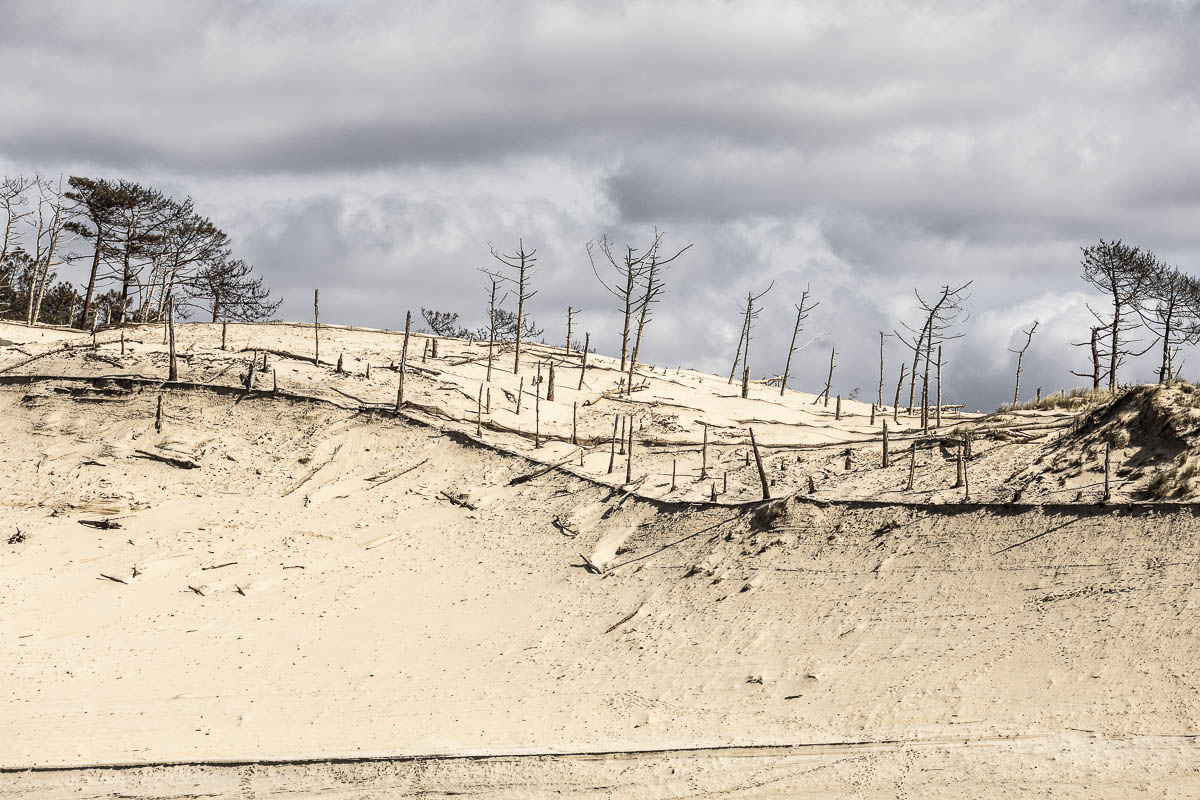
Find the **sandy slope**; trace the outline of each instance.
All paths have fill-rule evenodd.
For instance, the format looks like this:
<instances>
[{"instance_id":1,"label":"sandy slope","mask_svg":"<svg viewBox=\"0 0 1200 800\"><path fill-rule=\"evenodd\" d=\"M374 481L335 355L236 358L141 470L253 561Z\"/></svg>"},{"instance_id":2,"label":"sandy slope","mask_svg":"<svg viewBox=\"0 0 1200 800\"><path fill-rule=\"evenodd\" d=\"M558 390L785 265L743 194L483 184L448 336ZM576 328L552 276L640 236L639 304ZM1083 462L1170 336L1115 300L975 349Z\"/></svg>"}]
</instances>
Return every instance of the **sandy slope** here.
<instances>
[{"instance_id":1,"label":"sandy slope","mask_svg":"<svg viewBox=\"0 0 1200 800\"><path fill-rule=\"evenodd\" d=\"M161 331L143 328L119 343L61 351L0 374L110 376L105 381L23 380L0 390L0 533L4 533L0 630L6 679L0 693L0 764L10 767L443 754L579 753L773 745L782 749L616 756L49 772L0 773L9 794L167 796L181 789L220 796L436 791L540 797L555 790L652 797L741 792L741 796L964 796L1052 792L1056 796L1186 795L1200 788L1196 682L1198 523L1190 508L964 505L951 462L930 450L920 480L934 491L901 493L907 464L881 469L867 416L836 421L808 395L760 388L744 401L720 378L670 370L636 393L635 494L619 491L624 475L607 473L612 417L626 402L602 393L616 385L616 371L588 371L589 390L576 393L577 366L557 369L556 402L538 401L538 433L561 437L535 448L528 394L515 415L516 375L494 372L491 426L476 443L473 407L483 366L457 363L469 345L447 342L409 378L407 419L370 409L394 403L396 335L323 329L322 352L340 352L356 374L372 363L372 381L280 355L271 357L280 391L325 399L317 403L260 393L173 388L163 391L164 431L154 432L155 386L121 381L119 375L162 376ZM290 326L231 326L228 352L214 326L181 326L184 381L236 387L254 347L301 355L314 331ZM974 499L1011 498L1013 475L1051 462L1076 423L1042 413L1018 421L1046 434L1031 441L978 440L970 468ZM74 334L0 326L8 345L0 370L77 339ZM730 487L717 504L686 504L707 496L712 484L679 477L697 470L699 422L711 425L710 467L730 470ZM757 502L757 469L746 465L740 430L752 418L780 502L767 513ZM583 468L569 439L573 402L585 442ZM512 479L565 459L572 466L511 485ZM192 470L141 457L140 451L196 462ZM1071 501L1092 477L1061 476ZM845 473L843 449L858 440L857 466ZM79 524L108 518L122 526L103 530ZM820 477L815 498L805 491L808 475ZM893 494L911 505L871 503ZM580 554L606 569L592 575Z\"/></svg>"}]
</instances>

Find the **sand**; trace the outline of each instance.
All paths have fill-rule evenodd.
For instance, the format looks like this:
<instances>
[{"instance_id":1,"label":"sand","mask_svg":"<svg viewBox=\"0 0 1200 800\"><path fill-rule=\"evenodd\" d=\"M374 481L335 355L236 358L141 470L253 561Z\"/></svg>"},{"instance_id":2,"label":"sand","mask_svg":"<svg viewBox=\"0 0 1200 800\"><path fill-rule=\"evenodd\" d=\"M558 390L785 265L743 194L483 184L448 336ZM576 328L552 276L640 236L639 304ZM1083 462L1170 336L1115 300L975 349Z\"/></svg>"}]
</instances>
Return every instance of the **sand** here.
<instances>
[{"instance_id":1,"label":"sand","mask_svg":"<svg viewBox=\"0 0 1200 800\"><path fill-rule=\"evenodd\" d=\"M907 492L908 446L920 421L888 410L894 463L884 469L869 404L843 399L843 418L810 395L755 384L747 400L723 378L681 369L643 368L632 396L618 393L619 364L592 353L580 392L578 355L538 345L527 352L520 415L510 350L495 360L491 412L476 416L486 346L440 339L438 358L422 358L426 336L412 339L402 414L394 414L401 335L390 332L321 327L321 365L312 364L312 326L231 325L222 351L220 325L179 325L180 384L168 386L161 326L139 328L101 332L93 352L90 335L0 324L0 463L3 596L0 623L7 679L0 691L0 787L13 796L394 796L398 794L539 797L559 791L588 796L1186 796L1200 792L1195 618L1200 547L1192 505L1146 502L1146 482L1191 443L1183 427L1149 430L1145 405L1100 416L1059 411L950 416L918 457L913 490ZM956 424L982 430L967 461L969 498L956 486L956 452L944 448ZM615 414L635 415L633 483L609 442ZM1102 505L1102 438L1113 439L1113 503ZM753 425L774 503L766 505L746 440ZM556 363L554 402L532 386L537 360ZM255 352L271 351L252 393L242 383ZM1185 398L1157 393L1151 408L1184 408ZM709 435L707 479L700 479L704 425Z\"/></svg>"}]
</instances>

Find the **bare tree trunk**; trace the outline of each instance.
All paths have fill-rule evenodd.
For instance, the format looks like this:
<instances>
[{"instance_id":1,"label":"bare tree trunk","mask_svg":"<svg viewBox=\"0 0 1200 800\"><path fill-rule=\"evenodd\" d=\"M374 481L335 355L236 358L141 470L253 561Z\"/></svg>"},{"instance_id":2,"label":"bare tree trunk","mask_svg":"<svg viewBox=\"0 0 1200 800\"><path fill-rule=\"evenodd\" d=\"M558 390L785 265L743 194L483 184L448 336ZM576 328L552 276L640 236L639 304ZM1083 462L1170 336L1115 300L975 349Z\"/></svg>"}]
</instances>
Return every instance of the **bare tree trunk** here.
<instances>
[{"instance_id":1,"label":"bare tree trunk","mask_svg":"<svg viewBox=\"0 0 1200 800\"><path fill-rule=\"evenodd\" d=\"M882 444L882 467L887 468L889 465L889 438L886 418L882 420L883 425Z\"/></svg>"},{"instance_id":2,"label":"bare tree trunk","mask_svg":"<svg viewBox=\"0 0 1200 800\"><path fill-rule=\"evenodd\" d=\"M176 345L174 323L174 307L173 298L169 298L167 305L168 326L169 340L169 369L168 380L173 382L178 380L177 364L176 359Z\"/></svg>"},{"instance_id":3,"label":"bare tree trunk","mask_svg":"<svg viewBox=\"0 0 1200 800\"><path fill-rule=\"evenodd\" d=\"M836 348L831 348L831 355L827 381L822 393L814 400L814 404L823 398L823 406L827 407L828 405L835 365Z\"/></svg>"},{"instance_id":4,"label":"bare tree trunk","mask_svg":"<svg viewBox=\"0 0 1200 800\"><path fill-rule=\"evenodd\" d=\"M1114 313L1112 325L1110 362L1109 383L1109 391L1115 391L1116 387L1117 373L1120 352L1118 351L1119 337L1120 310L1121 306L1119 297L1114 293Z\"/></svg>"},{"instance_id":5,"label":"bare tree trunk","mask_svg":"<svg viewBox=\"0 0 1200 800\"><path fill-rule=\"evenodd\" d=\"M1091 339L1091 352L1093 364L1093 390L1098 391L1100 387L1100 378L1101 372L1098 345L1099 328L1093 328Z\"/></svg>"},{"instance_id":6,"label":"bare tree trunk","mask_svg":"<svg viewBox=\"0 0 1200 800\"><path fill-rule=\"evenodd\" d=\"M753 432L752 428L749 429L751 443L762 490L763 500L769 500L771 499L767 477L762 462L761 457Z\"/></svg>"},{"instance_id":7,"label":"bare tree trunk","mask_svg":"<svg viewBox=\"0 0 1200 800\"><path fill-rule=\"evenodd\" d=\"M614 428L610 446L610 459L608 467L607 474L611 474L613 472L615 460L618 426L618 419L619 415L614 415Z\"/></svg>"},{"instance_id":8,"label":"bare tree trunk","mask_svg":"<svg viewBox=\"0 0 1200 800\"><path fill-rule=\"evenodd\" d=\"M802 301L801 305L797 307L797 315L790 344L783 374L781 379L780 396L784 395L790 373L790 366L793 355L795 351L795 344L803 317L804 310Z\"/></svg>"},{"instance_id":9,"label":"bare tree trunk","mask_svg":"<svg viewBox=\"0 0 1200 800\"><path fill-rule=\"evenodd\" d=\"M585 342L584 351L582 357L581 366L577 390L582 392L587 364L588 355L590 344L590 332L587 333L585 333Z\"/></svg>"},{"instance_id":10,"label":"bare tree trunk","mask_svg":"<svg viewBox=\"0 0 1200 800\"><path fill-rule=\"evenodd\" d=\"M319 365L319 290L315 288L314 293L314 365ZM407 323L406 325L406 344L407 342Z\"/></svg>"},{"instance_id":11,"label":"bare tree trunk","mask_svg":"<svg viewBox=\"0 0 1200 800\"><path fill-rule=\"evenodd\" d=\"M567 331L565 351L569 355L571 351L571 339L573 320L573 314L579 309L574 309L568 305L567 314L568 318L567 325Z\"/></svg>"},{"instance_id":12,"label":"bare tree trunk","mask_svg":"<svg viewBox=\"0 0 1200 800\"><path fill-rule=\"evenodd\" d=\"M884 343L885 333L880 330L880 365L878 387L878 405L882 413L884 406L883 394L884 386Z\"/></svg>"},{"instance_id":13,"label":"bare tree trunk","mask_svg":"<svg viewBox=\"0 0 1200 800\"><path fill-rule=\"evenodd\" d=\"M411 311L406 312L406 319L405 332L402 347L402 355L399 374L398 390L395 410L398 415L404 403L404 384L406 375L407 355L410 337L411 323Z\"/></svg>"},{"instance_id":14,"label":"bare tree trunk","mask_svg":"<svg viewBox=\"0 0 1200 800\"><path fill-rule=\"evenodd\" d=\"M902 363L900 374L897 384L893 409L893 422L898 422L898 415L900 399L904 378L905 376L906 364Z\"/></svg>"},{"instance_id":15,"label":"bare tree trunk","mask_svg":"<svg viewBox=\"0 0 1200 800\"><path fill-rule=\"evenodd\" d=\"M937 382L936 415L935 428L941 428L942 398L942 347L939 345L938 349L936 378Z\"/></svg>"}]
</instances>

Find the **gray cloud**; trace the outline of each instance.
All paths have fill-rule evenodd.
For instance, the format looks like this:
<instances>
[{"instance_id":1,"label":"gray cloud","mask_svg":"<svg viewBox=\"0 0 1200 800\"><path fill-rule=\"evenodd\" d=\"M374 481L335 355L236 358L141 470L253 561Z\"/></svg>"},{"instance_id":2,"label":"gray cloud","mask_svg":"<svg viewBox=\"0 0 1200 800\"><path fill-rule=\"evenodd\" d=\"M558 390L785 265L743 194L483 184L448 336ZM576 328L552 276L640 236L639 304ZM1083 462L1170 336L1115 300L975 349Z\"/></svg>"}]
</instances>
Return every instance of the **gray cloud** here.
<instances>
[{"instance_id":1,"label":"gray cloud","mask_svg":"<svg viewBox=\"0 0 1200 800\"><path fill-rule=\"evenodd\" d=\"M914 312L913 286L932 293L942 282L976 281L965 337L948 346L947 394L986 408L1007 398L1015 333L1035 317L1043 321L1027 361L1027 385L1058 388L1083 358L1069 343L1086 331L1088 294L1078 277L1078 247L1103 236L1137 241L1187 269L1200 269L1200 105L1196 85L1200 7L1194 2L845 4L631 2L622 4L227 2L130 2L18 2L6 4L0 38L1 167L118 175L194 196L285 297L284 314L304 318L317 284L329 319L397 328L407 307L444 306L479 319L488 242L507 249L520 235L540 250L542 268L533 312L556 340L566 305L584 307L582 321L602 349L614 350L612 302L590 275L583 243L607 229L620 241L646 242L655 224L696 245L676 271L645 348L648 359L727 371L736 340L738 297L776 281L755 339L755 374L781 370L795 300L807 284L821 300L810 333L830 332L799 356L796 385L816 386L832 345L841 351L837 391L875 386L878 334ZM903 353L890 341L888 383Z\"/></svg>"}]
</instances>

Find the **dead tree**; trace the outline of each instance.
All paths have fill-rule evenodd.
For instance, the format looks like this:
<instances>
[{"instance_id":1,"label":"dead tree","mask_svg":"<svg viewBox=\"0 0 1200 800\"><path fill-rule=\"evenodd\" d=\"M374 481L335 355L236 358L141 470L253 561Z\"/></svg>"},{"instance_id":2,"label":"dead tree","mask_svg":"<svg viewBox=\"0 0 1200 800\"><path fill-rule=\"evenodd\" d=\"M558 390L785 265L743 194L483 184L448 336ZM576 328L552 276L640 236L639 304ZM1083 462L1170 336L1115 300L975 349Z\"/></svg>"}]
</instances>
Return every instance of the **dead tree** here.
<instances>
[{"instance_id":1,"label":"dead tree","mask_svg":"<svg viewBox=\"0 0 1200 800\"><path fill-rule=\"evenodd\" d=\"M314 289L314 365L319 365L319 289ZM407 341L407 324L406 326L406 343Z\"/></svg>"},{"instance_id":2,"label":"dead tree","mask_svg":"<svg viewBox=\"0 0 1200 800\"><path fill-rule=\"evenodd\" d=\"M626 245L624 255L620 256L614 253L613 244L607 234L603 234L595 240L587 243L586 248L593 272L603 287L617 298L622 316L621 350L620 367L622 374L626 369L632 320L636 304L636 294L646 267L647 254L637 255L638 249ZM616 273L616 277L611 283L602 276L597 265L596 250L602 255Z\"/></svg>"},{"instance_id":3,"label":"dead tree","mask_svg":"<svg viewBox=\"0 0 1200 800\"><path fill-rule=\"evenodd\" d=\"M933 360L934 348L942 345L946 340L960 338L963 334L950 332L964 310L964 303L970 297L964 293L971 281L956 287L943 285L935 300L928 300L915 290L919 306L924 314L920 330L904 324L909 336L895 330L896 337L914 352L914 369L923 362L921 404L921 415L922 431L929 432L930 374L934 367ZM912 399L912 382L916 373L910 377L910 412Z\"/></svg>"},{"instance_id":4,"label":"dead tree","mask_svg":"<svg viewBox=\"0 0 1200 800\"><path fill-rule=\"evenodd\" d=\"M1119 240L1108 242L1101 239L1097 245L1082 248L1082 278L1095 288L1105 294L1111 304L1111 317L1107 319L1089 307L1098 322L1107 329L1110 337L1109 348L1108 389L1112 391L1116 389L1118 369L1123 356L1133 354L1126 346L1122 348L1121 335L1133 329L1126 321L1146 302L1148 291L1161 268L1154 254L1126 244Z\"/></svg>"},{"instance_id":5,"label":"dead tree","mask_svg":"<svg viewBox=\"0 0 1200 800\"><path fill-rule=\"evenodd\" d=\"M570 355L571 349L571 341L573 322L573 316L580 310L568 306L567 313L567 328L565 350L566 354Z\"/></svg>"},{"instance_id":6,"label":"dead tree","mask_svg":"<svg viewBox=\"0 0 1200 800\"><path fill-rule=\"evenodd\" d=\"M781 381L780 390L780 395L783 396L787 386L792 358L796 349L796 339L808 315L819 303L808 304L809 294L809 288L807 287L802 293L801 303L796 306L797 315Z\"/></svg>"},{"instance_id":7,"label":"dead tree","mask_svg":"<svg viewBox=\"0 0 1200 800\"><path fill-rule=\"evenodd\" d=\"M398 391L395 409L396 413L399 414L404 403L404 385L406 374L407 356L411 327L411 311L406 312L406 321L404 337L402 347L402 355L399 373Z\"/></svg>"},{"instance_id":8,"label":"dead tree","mask_svg":"<svg viewBox=\"0 0 1200 800\"><path fill-rule=\"evenodd\" d=\"M523 239L519 239L518 249L513 254L503 254L492 245L491 250L492 256L503 265L515 271L515 275L504 276L516 286L517 310L515 334L514 374L518 374L520 369L521 342L525 303L535 295L537 291L530 291L529 287L535 270L534 265L537 261L536 250L525 251Z\"/></svg>"},{"instance_id":9,"label":"dead tree","mask_svg":"<svg viewBox=\"0 0 1200 800\"><path fill-rule=\"evenodd\" d=\"M757 295L748 292L745 306L741 309L743 317L743 328L733 368L736 372L739 360L744 364L743 375L742 398L748 397L749 356L753 325L761 310L755 304L773 288L774 280L766 289ZM731 383L733 373L731 371Z\"/></svg>"},{"instance_id":10,"label":"dead tree","mask_svg":"<svg viewBox=\"0 0 1200 800\"><path fill-rule=\"evenodd\" d=\"M829 402L829 398L835 366L836 348L831 348L831 352L830 363L826 383L822 393L817 396L812 403L815 404L823 399L824 401L823 405L827 407Z\"/></svg>"},{"instance_id":11,"label":"dead tree","mask_svg":"<svg viewBox=\"0 0 1200 800\"><path fill-rule=\"evenodd\" d=\"M585 340L581 363L579 379L577 387L577 391L582 391L586 372L588 354L590 346L590 332L585 332Z\"/></svg>"},{"instance_id":12,"label":"dead tree","mask_svg":"<svg viewBox=\"0 0 1200 800\"><path fill-rule=\"evenodd\" d=\"M644 333L650 319L650 311L652 304L657 303L666 286L663 276L669 266L692 246L691 242L670 256L663 257L660 251L665 235L657 231L644 260L644 282L641 295L636 302L635 309L638 317L632 350L629 357L628 370L627 392L632 392L634 372L637 364Z\"/></svg>"},{"instance_id":13,"label":"dead tree","mask_svg":"<svg viewBox=\"0 0 1200 800\"><path fill-rule=\"evenodd\" d=\"M1137 309L1143 323L1155 336L1155 340L1162 344L1159 374L1159 384L1169 383L1175 375L1174 359L1181 347L1200 342L1200 282L1173 267L1160 267L1152 278L1147 291L1147 304L1154 304L1145 308L1140 305Z\"/></svg>"},{"instance_id":14,"label":"dead tree","mask_svg":"<svg viewBox=\"0 0 1200 800\"><path fill-rule=\"evenodd\" d=\"M68 200L63 192L60 178L58 186L37 176L34 183L38 191L36 234L33 241L33 264L34 272L29 288L26 315L27 325L34 325L39 321L42 303L49 283L54 275L54 268L68 262L62 256L64 237L71 234L74 229L69 225L74 214Z\"/></svg>"},{"instance_id":15,"label":"dead tree","mask_svg":"<svg viewBox=\"0 0 1200 800\"><path fill-rule=\"evenodd\" d=\"M1018 355L1016 367L1013 405L1016 406L1019 401L1019 393L1021 373L1023 358L1031 343L1032 337L1035 332L1038 325L1038 321L1034 320L1030 328L1022 331L1027 337L1024 345L1018 350L1009 348L1009 351Z\"/></svg>"},{"instance_id":16,"label":"dead tree","mask_svg":"<svg viewBox=\"0 0 1200 800\"><path fill-rule=\"evenodd\" d=\"M883 393L884 387L884 342L886 335L884 331L879 331L880 337L879 381L878 382L878 398L877 403L881 413L883 413L884 405Z\"/></svg>"},{"instance_id":17,"label":"dead tree","mask_svg":"<svg viewBox=\"0 0 1200 800\"><path fill-rule=\"evenodd\" d=\"M488 340L487 372L486 381L490 383L492 377L497 327L497 307L508 295L502 296L498 302L497 297L499 285L504 277L486 270L480 270L488 277L489 283L488 293L489 297L487 330Z\"/></svg>"},{"instance_id":18,"label":"dead tree","mask_svg":"<svg viewBox=\"0 0 1200 800\"><path fill-rule=\"evenodd\" d=\"M898 412L900 404L900 398L907 365L902 362L899 378L897 384L893 409L893 423L898 422Z\"/></svg>"},{"instance_id":19,"label":"dead tree","mask_svg":"<svg viewBox=\"0 0 1200 800\"><path fill-rule=\"evenodd\" d=\"M1071 374L1081 377L1091 377L1093 391L1099 391L1103 376L1101 352L1099 344L1101 332L1105 330L1107 326L1093 326L1090 330L1090 340L1086 342L1072 343L1073 346L1090 346L1090 357L1092 368L1092 373L1082 373L1071 369Z\"/></svg>"}]
</instances>

